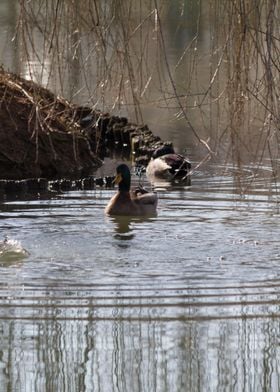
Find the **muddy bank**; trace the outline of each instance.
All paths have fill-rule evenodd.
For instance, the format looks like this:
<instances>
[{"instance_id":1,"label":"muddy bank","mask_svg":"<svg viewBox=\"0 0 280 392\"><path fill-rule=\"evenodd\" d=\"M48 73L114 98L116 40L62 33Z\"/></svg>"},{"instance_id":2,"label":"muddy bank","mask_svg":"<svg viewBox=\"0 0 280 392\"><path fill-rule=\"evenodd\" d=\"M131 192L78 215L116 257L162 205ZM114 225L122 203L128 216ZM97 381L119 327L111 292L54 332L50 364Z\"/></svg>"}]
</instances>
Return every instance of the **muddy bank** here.
<instances>
[{"instance_id":1,"label":"muddy bank","mask_svg":"<svg viewBox=\"0 0 280 392\"><path fill-rule=\"evenodd\" d=\"M113 187L113 182L114 176L98 177L90 176L82 179L63 179L49 180L45 178L32 178L20 180L0 180L0 200L7 199L15 199L19 198L22 199L32 197L50 196L55 193L59 193L67 191L82 190L91 190L102 187L109 188Z\"/></svg>"},{"instance_id":2,"label":"muddy bank","mask_svg":"<svg viewBox=\"0 0 280 392\"><path fill-rule=\"evenodd\" d=\"M15 75L7 73L1 70L0 75L0 179L21 179L31 177L40 177L53 178L66 176L79 175L83 172L87 172L101 165L101 161L94 152L77 121L75 108L66 101L53 95L51 92L32 82L24 80Z\"/></svg>"},{"instance_id":3,"label":"muddy bank","mask_svg":"<svg viewBox=\"0 0 280 392\"><path fill-rule=\"evenodd\" d=\"M126 118L114 116L84 107L71 104L64 99L56 96L48 90L31 81L25 80L0 68L0 179L9 180L21 180L31 178L44 178L48 180L67 178L72 179L87 177L102 165L102 159L114 152L119 152L141 164L146 165L154 149L163 143L159 137L154 136L147 126L132 124Z\"/></svg>"}]
</instances>

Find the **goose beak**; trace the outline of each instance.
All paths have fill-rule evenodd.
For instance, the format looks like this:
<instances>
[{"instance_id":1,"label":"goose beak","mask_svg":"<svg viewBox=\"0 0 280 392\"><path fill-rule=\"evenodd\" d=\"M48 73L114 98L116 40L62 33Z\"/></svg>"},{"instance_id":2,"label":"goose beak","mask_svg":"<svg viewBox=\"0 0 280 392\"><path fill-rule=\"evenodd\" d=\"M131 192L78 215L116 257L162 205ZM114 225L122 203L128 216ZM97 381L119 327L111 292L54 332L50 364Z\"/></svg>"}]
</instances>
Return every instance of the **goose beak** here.
<instances>
[{"instance_id":1,"label":"goose beak","mask_svg":"<svg viewBox=\"0 0 280 392\"><path fill-rule=\"evenodd\" d=\"M119 174L117 174L113 181L113 183L117 184L118 185L122 180L122 176L119 172Z\"/></svg>"}]
</instances>

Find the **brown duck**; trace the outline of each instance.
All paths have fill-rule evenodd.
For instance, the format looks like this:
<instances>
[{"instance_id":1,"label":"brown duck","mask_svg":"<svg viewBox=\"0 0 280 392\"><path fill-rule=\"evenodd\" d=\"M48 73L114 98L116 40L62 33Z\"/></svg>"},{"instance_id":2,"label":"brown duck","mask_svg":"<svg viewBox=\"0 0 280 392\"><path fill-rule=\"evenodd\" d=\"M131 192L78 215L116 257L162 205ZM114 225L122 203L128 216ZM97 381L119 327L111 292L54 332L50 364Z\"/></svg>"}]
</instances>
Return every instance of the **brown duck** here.
<instances>
[{"instance_id":1,"label":"brown duck","mask_svg":"<svg viewBox=\"0 0 280 392\"><path fill-rule=\"evenodd\" d=\"M113 182L118 185L118 191L111 199L105 209L105 213L111 215L138 216L156 215L156 211L158 198L156 193L146 191L142 188L138 188L137 190L133 192L130 190L131 182L131 174L129 169L127 165L122 164L117 167L116 172L116 176Z\"/></svg>"}]
</instances>

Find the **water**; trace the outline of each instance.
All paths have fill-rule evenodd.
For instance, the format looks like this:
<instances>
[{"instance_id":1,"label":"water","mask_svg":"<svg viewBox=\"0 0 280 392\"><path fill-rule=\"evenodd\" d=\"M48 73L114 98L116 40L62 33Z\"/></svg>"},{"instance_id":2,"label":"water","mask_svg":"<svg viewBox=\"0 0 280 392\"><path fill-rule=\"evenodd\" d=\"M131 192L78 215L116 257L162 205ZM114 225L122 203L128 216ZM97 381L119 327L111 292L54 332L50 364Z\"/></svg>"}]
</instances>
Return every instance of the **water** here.
<instances>
[{"instance_id":1,"label":"water","mask_svg":"<svg viewBox=\"0 0 280 392\"><path fill-rule=\"evenodd\" d=\"M269 114L274 115L265 99L266 71L266 42L255 42L252 19L249 28L252 48L265 51L255 71L252 61L246 90L236 90L236 97L245 97L244 112L232 110L232 119L228 105L228 72L234 70L221 51L225 44L224 38L238 36L225 28L224 3L210 2L161 2L160 15L145 2L133 2L124 24L105 17L108 11L100 14L105 24L99 29L81 9L83 24L77 24L72 2L37 4L26 3L23 9L27 14L26 23L19 24L16 17L21 11L19 2L2 0L0 6L0 59L6 68L28 78L32 77L52 90L79 104L88 104L116 115L124 115L133 121L134 111L141 110L143 121L164 140L171 140L177 150L190 156L194 169L190 186L155 185L159 196L158 216L147 219L112 218L104 215L104 208L115 190L78 191L24 199L6 199L0 205L0 391L40 392L139 391L155 392L280 391L279 346L280 310L279 179L274 177L279 165L278 141L274 143L273 135L279 133L270 125ZM199 136L209 143L214 152L212 159L196 166L208 152L198 141L182 113L182 107ZM158 15L164 28L164 43L176 93L169 78L160 40ZM97 176L112 175L118 160L106 159ZM230 40L229 57L238 58L240 46ZM110 38L111 45L100 56L102 40ZM121 39L127 20L131 22L124 45ZM116 10L120 14L126 9L121 1ZM266 32L268 19L257 30ZM132 95L138 103L137 110L132 103ZM131 58L122 55L130 49ZM134 173L133 184L139 183Z\"/></svg>"},{"instance_id":2,"label":"water","mask_svg":"<svg viewBox=\"0 0 280 392\"><path fill-rule=\"evenodd\" d=\"M280 277L279 219L276 188L266 170L260 171L253 185L249 185L253 174L251 167L243 173L242 186L249 186L251 191L241 196L236 190L236 177L240 177L240 171L210 165L194 173L191 186L174 188L158 186L159 200L158 217L146 219L113 218L104 215L104 207L115 190L76 191L32 200L7 200L1 207L1 230L11 247L17 247L17 258L0 257L0 326L1 332L0 369L1 390L38 391L199 391L279 390L279 299ZM132 183L137 184L138 180L134 174Z\"/></svg>"}]
</instances>

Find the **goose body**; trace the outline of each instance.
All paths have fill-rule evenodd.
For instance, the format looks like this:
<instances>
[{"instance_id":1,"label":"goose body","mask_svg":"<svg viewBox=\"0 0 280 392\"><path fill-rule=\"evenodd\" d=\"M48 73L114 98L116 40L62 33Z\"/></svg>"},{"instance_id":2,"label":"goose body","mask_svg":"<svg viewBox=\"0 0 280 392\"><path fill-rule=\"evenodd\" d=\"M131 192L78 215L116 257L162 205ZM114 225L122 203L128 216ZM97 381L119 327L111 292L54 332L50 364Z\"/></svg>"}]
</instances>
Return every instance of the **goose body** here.
<instances>
[{"instance_id":1,"label":"goose body","mask_svg":"<svg viewBox=\"0 0 280 392\"><path fill-rule=\"evenodd\" d=\"M118 186L118 191L111 199L105 209L105 213L109 215L139 216L156 215L157 201L158 201L157 194L152 192L148 192L142 188L138 189L134 192L130 191L131 176L130 171L127 165L122 164L117 167L117 173L116 177L114 181Z\"/></svg>"},{"instance_id":2,"label":"goose body","mask_svg":"<svg viewBox=\"0 0 280 392\"><path fill-rule=\"evenodd\" d=\"M155 150L149 163L146 169L146 173L148 178L159 178L169 180L177 180L186 179L189 173L191 168L191 164L188 159L181 155L175 153L172 146L164 146L156 150Z\"/></svg>"}]
</instances>

